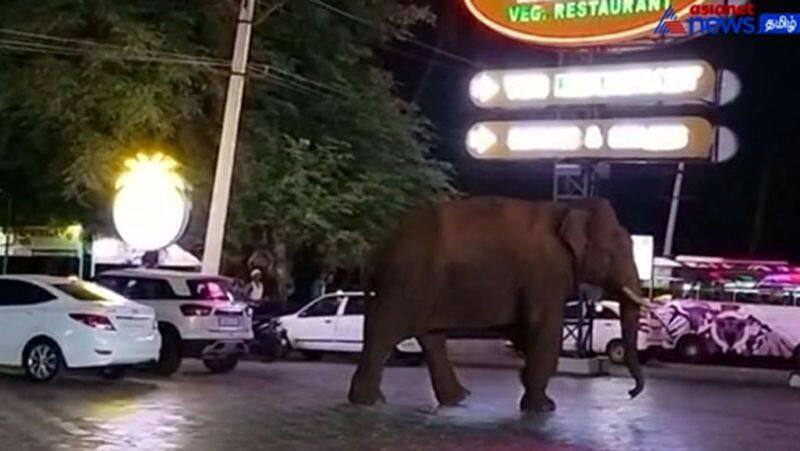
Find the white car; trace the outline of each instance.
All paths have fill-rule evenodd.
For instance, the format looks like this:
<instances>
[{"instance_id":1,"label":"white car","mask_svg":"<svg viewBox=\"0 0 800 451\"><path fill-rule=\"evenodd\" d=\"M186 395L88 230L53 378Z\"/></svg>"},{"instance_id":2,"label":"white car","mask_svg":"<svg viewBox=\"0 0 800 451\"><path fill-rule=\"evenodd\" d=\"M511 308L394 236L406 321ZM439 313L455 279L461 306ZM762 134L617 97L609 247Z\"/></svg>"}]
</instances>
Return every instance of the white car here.
<instances>
[{"instance_id":1,"label":"white car","mask_svg":"<svg viewBox=\"0 0 800 451\"><path fill-rule=\"evenodd\" d=\"M620 308L618 302L603 300L596 303L591 337L592 351L597 354L606 354L613 363L624 363L624 357L625 353L620 322ZM576 339L575 334L576 328L572 328L573 333L569 333L570 327L565 327L562 343L562 350L567 352L576 350ZM638 348L641 351L647 348L647 335L640 330L638 336Z\"/></svg>"},{"instance_id":2,"label":"white car","mask_svg":"<svg viewBox=\"0 0 800 451\"><path fill-rule=\"evenodd\" d=\"M201 358L209 370L216 373L228 372L235 368L241 355L247 351L246 342L253 338L251 309L245 304L235 301L230 289L230 280L223 277L204 275L199 273L146 269L125 269L104 272L96 278L98 283L136 301L155 309L158 327L163 339L163 344L156 369L162 375L171 375L179 369L183 357Z\"/></svg>"},{"instance_id":3,"label":"white car","mask_svg":"<svg viewBox=\"0 0 800 451\"><path fill-rule=\"evenodd\" d=\"M115 378L123 376L125 367L155 361L158 357L161 341L152 308L130 301L111 291L91 283L69 278L45 276L20 276L0 276L0 365L21 367L30 380L38 382L50 381L63 369L98 368L104 377Z\"/></svg>"},{"instance_id":4,"label":"white car","mask_svg":"<svg viewBox=\"0 0 800 451\"><path fill-rule=\"evenodd\" d=\"M336 292L323 295L311 302L294 314L286 315L277 318L277 329L281 330L290 349L299 351L308 359L318 359L326 352L349 353L361 353L363 346L363 336L365 303L369 301L363 292ZM421 363L422 350L418 342L412 338L400 342L396 347L396 356L411 364Z\"/></svg>"}]
</instances>

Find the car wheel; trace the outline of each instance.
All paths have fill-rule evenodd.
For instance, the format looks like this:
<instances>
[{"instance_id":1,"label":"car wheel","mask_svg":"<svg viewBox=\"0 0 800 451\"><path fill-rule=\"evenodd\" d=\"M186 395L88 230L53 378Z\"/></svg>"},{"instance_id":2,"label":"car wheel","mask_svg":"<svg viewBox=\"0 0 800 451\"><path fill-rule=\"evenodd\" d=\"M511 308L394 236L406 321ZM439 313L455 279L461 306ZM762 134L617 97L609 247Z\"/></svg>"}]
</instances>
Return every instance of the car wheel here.
<instances>
[{"instance_id":1,"label":"car wheel","mask_svg":"<svg viewBox=\"0 0 800 451\"><path fill-rule=\"evenodd\" d=\"M102 378L109 380L120 380L124 378L126 374L126 368L122 367L108 367L100 370L99 373Z\"/></svg>"},{"instance_id":2,"label":"car wheel","mask_svg":"<svg viewBox=\"0 0 800 451\"><path fill-rule=\"evenodd\" d=\"M237 356L227 356L227 357L208 359L203 359L204 364L209 371L216 374L225 373L232 371L237 365L239 360Z\"/></svg>"},{"instance_id":3,"label":"car wheel","mask_svg":"<svg viewBox=\"0 0 800 451\"><path fill-rule=\"evenodd\" d=\"M794 351L793 356L793 364L794 368L798 371L800 371L800 346L797 346Z\"/></svg>"},{"instance_id":4,"label":"car wheel","mask_svg":"<svg viewBox=\"0 0 800 451\"><path fill-rule=\"evenodd\" d=\"M619 339L614 339L609 342L606 348L606 353L610 361L617 364L623 364L625 360L625 350L623 341Z\"/></svg>"},{"instance_id":5,"label":"car wheel","mask_svg":"<svg viewBox=\"0 0 800 451\"><path fill-rule=\"evenodd\" d=\"M300 351L301 354L306 360L311 361L317 361L322 359L323 355L323 353L319 351L307 351L303 350L305 351Z\"/></svg>"},{"instance_id":6,"label":"car wheel","mask_svg":"<svg viewBox=\"0 0 800 451\"><path fill-rule=\"evenodd\" d=\"M682 337L679 341L676 348L678 354L682 361L689 363L695 364L704 362L708 357L708 351L706 344L702 338L694 335Z\"/></svg>"},{"instance_id":7,"label":"car wheel","mask_svg":"<svg viewBox=\"0 0 800 451\"><path fill-rule=\"evenodd\" d=\"M41 339L30 343L25 349L23 356L23 367L26 377L30 380L38 383L47 382L56 377L63 367L63 357L56 343L47 339Z\"/></svg>"},{"instance_id":8,"label":"car wheel","mask_svg":"<svg viewBox=\"0 0 800 451\"><path fill-rule=\"evenodd\" d=\"M163 376L170 376L179 370L182 362L181 340L179 335L174 330L164 327L159 327L162 337L162 345L159 354L159 358L156 364L155 369L156 373Z\"/></svg>"}]
</instances>

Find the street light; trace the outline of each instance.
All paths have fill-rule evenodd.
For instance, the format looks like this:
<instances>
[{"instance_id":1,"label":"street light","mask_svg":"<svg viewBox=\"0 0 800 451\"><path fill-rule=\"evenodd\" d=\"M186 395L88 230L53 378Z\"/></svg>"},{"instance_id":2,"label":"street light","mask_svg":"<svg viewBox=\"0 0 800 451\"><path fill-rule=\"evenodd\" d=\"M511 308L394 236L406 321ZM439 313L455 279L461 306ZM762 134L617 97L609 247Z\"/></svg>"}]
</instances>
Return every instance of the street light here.
<instances>
[{"instance_id":1,"label":"street light","mask_svg":"<svg viewBox=\"0 0 800 451\"><path fill-rule=\"evenodd\" d=\"M188 222L190 203L185 195L186 185L182 177L175 172L178 165L176 161L160 152L150 156L138 154L136 158L127 160L125 164L127 171L120 176L116 184L117 192L114 200L113 211L114 225L120 237L134 249L145 251L159 250L173 243L182 235Z\"/></svg>"}]
</instances>

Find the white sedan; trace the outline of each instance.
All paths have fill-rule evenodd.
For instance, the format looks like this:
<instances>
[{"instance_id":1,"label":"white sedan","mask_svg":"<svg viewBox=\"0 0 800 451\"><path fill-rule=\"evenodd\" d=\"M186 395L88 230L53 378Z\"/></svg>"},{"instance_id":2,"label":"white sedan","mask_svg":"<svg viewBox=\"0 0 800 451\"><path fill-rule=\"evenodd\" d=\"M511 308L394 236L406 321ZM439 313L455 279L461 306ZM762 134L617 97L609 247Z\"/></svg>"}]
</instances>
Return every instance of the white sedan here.
<instances>
[{"instance_id":1,"label":"white sedan","mask_svg":"<svg viewBox=\"0 0 800 451\"><path fill-rule=\"evenodd\" d=\"M103 376L111 378L122 377L125 367L155 361L158 357L161 344L153 309L133 302L95 284L68 278L35 275L37 276L0 276L0 365L22 368L29 379L36 382L49 381L63 369L99 368Z\"/></svg>"},{"instance_id":2,"label":"white sedan","mask_svg":"<svg viewBox=\"0 0 800 451\"><path fill-rule=\"evenodd\" d=\"M368 299L363 292L337 292L324 295L311 302L294 314L281 316L277 320L277 328L281 330L290 349L299 350L307 359L317 359L325 352L350 353L361 353L363 345L364 309ZM422 363L422 349L417 341L412 338L398 343L395 355L410 364Z\"/></svg>"}]
</instances>

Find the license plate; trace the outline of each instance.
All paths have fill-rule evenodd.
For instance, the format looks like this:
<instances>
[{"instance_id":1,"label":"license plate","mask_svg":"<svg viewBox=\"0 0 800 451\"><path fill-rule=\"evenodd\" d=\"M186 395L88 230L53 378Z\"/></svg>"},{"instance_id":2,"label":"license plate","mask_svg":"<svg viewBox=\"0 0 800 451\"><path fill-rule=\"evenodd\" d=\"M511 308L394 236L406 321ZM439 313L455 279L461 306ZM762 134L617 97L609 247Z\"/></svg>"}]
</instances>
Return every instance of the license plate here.
<instances>
[{"instance_id":1,"label":"license plate","mask_svg":"<svg viewBox=\"0 0 800 451\"><path fill-rule=\"evenodd\" d=\"M219 325L223 327L237 327L241 326L241 319L239 318L230 318L222 317L220 318L219 319Z\"/></svg>"}]
</instances>

